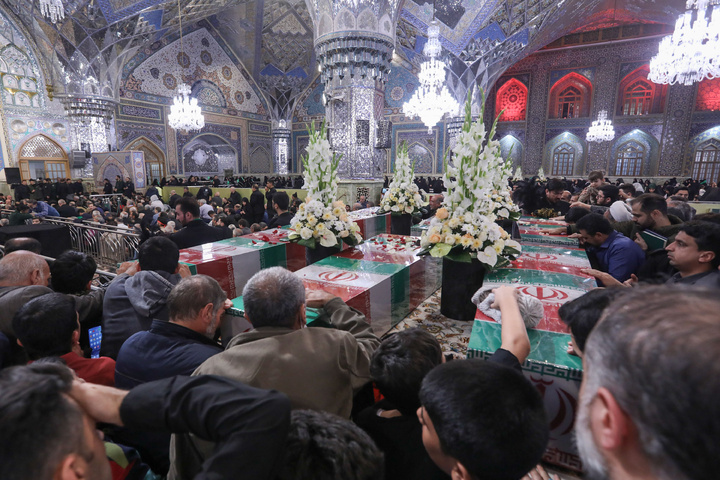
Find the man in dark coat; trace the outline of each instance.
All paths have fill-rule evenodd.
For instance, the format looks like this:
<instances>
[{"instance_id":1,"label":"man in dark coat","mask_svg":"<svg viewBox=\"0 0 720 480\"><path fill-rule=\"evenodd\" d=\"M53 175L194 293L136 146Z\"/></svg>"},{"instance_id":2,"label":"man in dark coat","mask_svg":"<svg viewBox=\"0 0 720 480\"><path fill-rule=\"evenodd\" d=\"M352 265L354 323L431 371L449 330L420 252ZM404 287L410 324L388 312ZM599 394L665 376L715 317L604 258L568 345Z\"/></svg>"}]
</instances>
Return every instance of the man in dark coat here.
<instances>
[{"instance_id":1,"label":"man in dark coat","mask_svg":"<svg viewBox=\"0 0 720 480\"><path fill-rule=\"evenodd\" d=\"M266 195L267 204L266 202L267 208L268 218L273 218L276 213L273 207L272 202L272 198L274 194L275 196L276 191L273 180L268 180L266 183Z\"/></svg>"},{"instance_id":2,"label":"man in dark coat","mask_svg":"<svg viewBox=\"0 0 720 480\"><path fill-rule=\"evenodd\" d=\"M263 215L265 209L263 195L259 190L259 186L256 182L252 187L252 193L250 199L250 207L252 219L252 223L258 223L262 221Z\"/></svg>"},{"instance_id":3,"label":"man in dark coat","mask_svg":"<svg viewBox=\"0 0 720 480\"><path fill-rule=\"evenodd\" d=\"M197 200L203 199L207 200L209 202L212 197L213 191L212 193L212 189L205 185L200 187L196 196Z\"/></svg>"},{"instance_id":4,"label":"man in dark coat","mask_svg":"<svg viewBox=\"0 0 720 480\"><path fill-rule=\"evenodd\" d=\"M131 177L126 177L125 180L123 191L122 193L128 198L132 198L135 192L135 188L133 183L130 178Z\"/></svg>"},{"instance_id":5,"label":"man in dark coat","mask_svg":"<svg viewBox=\"0 0 720 480\"><path fill-rule=\"evenodd\" d=\"M224 229L213 227L205 223L200 217L200 210L198 202L194 199L190 197L185 197L177 201L175 209L177 221L184 226L179 232L172 234L168 237L181 249L222 240L228 237Z\"/></svg>"},{"instance_id":6,"label":"man in dark coat","mask_svg":"<svg viewBox=\"0 0 720 480\"><path fill-rule=\"evenodd\" d=\"M177 202L180 198L183 198L181 196L177 194L175 190L171 190L171 195L169 199L168 204L172 210L173 209L174 209Z\"/></svg>"}]
</instances>

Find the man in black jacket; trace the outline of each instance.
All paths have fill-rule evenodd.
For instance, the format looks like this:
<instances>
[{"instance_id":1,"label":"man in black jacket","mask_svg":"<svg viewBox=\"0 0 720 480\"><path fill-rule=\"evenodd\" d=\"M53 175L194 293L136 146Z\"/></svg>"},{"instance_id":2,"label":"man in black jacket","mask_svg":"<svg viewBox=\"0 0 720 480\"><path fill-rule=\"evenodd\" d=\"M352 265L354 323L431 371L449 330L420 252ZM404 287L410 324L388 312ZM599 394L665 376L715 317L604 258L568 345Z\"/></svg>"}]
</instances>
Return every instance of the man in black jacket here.
<instances>
[{"instance_id":1,"label":"man in black jacket","mask_svg":"<svg viewBox=\"0 0 720 480\"><path fill-rule=\"evenodd\" d=\"M57 210L61 217L74 217L78 216L77 209L71 206L64 200L60 199L58 202L58 206Z\"/></svg>"},{"instance_id":2,"label":"man in black jacket","mask_svg":"<svg viewBox=\"0 0 720 480\"><path fill-rule=\"evenodd\" d=\"M184 197L176 202L176 220L185 227L178 232L173 234L168 237L181 249L187 248L198 245L219 241L228 238L226 234L222 229L210 226L200 219L200 210L198 202L194 199L190 197Z\"/></svg>"},{"instance_id":3,"label":"man in black jacket","mask_svg":"<svg viewBox=\"0 0 720 480\"><path fill-rule=\"evenodd\" d=\"M259 190L259 185L255 182L252 187L252 193L250 199L250 206L252 221L251 223L258 223L262 221L264 210L265 212L264 199L262 194Z\"/></svg>"},{"instance_id":4,"label":"man in black jacket","mask_svg":"<svg viewBox=\"0 0 720 480\"><path fill-rule=\"evenodd\" d=\"M286 396L281 393L253 388L231 380L215 376L175 377L138 386L130 392L77 381L67 367L55 364L36 364L5 370L0 377L0 428L3 432L0 442L0 478L34 479L43 478L85 478L97 480L110 480L112 476L105 451L105 444L95 430L95 422L122 425L130 429L172 432L190 432L203 439L216 442L216 448L202 465L202 472L195 478L235 478L240 471L246 479L272 479L282 464L284 450L277 447L284 444L290 422L290 404Z\"/></svg>"},{"instance_id":5,"label":"man in black jacket","mask_svg":"<svg viewBox=\"0 0 720 480\"><path fill-rule=\"evenodd\" d=\"M200 187L196 196L197 200L203 199L207 200L209 202L212 197L213 191L212 193L212 189L205 185Z\"/></svg>"},{"instance_id":6,"label":"man in black jacket","mask_svg":"<svg viewBox=\"0 0 720 480\"><path fill-rule=\"evenodd\" d=\"M168 204L172 210L173 209L174 209L177 202L181 197L177 194L175 190L171 190L171 195L169 199Z\"/></svg>"},{"instance_id":7,"label":"man in black jacket","mask_svg":"<svg viewBox=\"0 0 720 480\"><path fill-rule=\"evenodd\" d=\"M273 207L272 202L273 195L277 192L275 188L273 180L268 180L266 184L266 198L267 202L266 203L268 218L273 218L276 213Z\"/></svg>"},{"instance_id":8,"label":"man in black jacket","mask_svg":"<svg viewBox=\"0 0 720 480\"><path fill-rule=\"evenodd\" d=\"M241 204L242 202L242 198L240 194L236 191L235 187L231 187L230 190L230 194L228 198L229 204L235 206L233 205Z\"/></svg>"},{"instance_id":9,"label":"man in black jacket","mask_svg":"<svg viewBox=\"0 0 720 480\"><path fill-rule=\"evenodd\" d=\"M289 203L289 198L286 192L277 192L272 198L274 209L277 213L269 223L268 228L275 228L290 225L290 222L294 216L288 211Z\"/></svg>"}]
</instances>

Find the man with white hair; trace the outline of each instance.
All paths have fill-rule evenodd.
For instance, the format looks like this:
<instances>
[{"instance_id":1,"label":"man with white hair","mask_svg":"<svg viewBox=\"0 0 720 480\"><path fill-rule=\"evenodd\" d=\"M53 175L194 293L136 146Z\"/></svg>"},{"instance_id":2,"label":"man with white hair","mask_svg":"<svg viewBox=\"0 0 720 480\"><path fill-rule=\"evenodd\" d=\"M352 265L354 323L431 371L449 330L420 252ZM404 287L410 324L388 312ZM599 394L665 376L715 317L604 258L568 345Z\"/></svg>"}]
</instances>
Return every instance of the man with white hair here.
<instances>
[{"instance_id":1,"label":"man with white hair","mask_svg":"<svg viewBox=\"0 0 720 480\"><path fill-rule=\"evenodd\" d=\"M584 375L580 393L579 411L576 423L577 441L581 457L588 473L587 479L632 480L636 479L679 480L703 480L717 477L720 467L720 366L714 356L720 348L720 301L714 291L677 286L663 286L633 289L608 307L603 318L591 332L584 353Z\"/></svg>"},{"instance_id":2,"label":"man with white hair","mask_svg":"<svg viewBox=\"0 0 720 480\"><path fill-rule=\"evenodd\" d=\"M246 319L254 326L253 330L239 334L230 340L225 351L210 358L199 367L193 375L218 375L236 380L253 387L277 390L289 396L293 409L308 409L328 412L344 418L350 418L354 394L370 381L370 363L372 355L380 344L362 313L348 306L335 295L319 290L306 291L300 277L280 266L260 270L249 280L243 290L243 301ZM202 461L212 450L206 445L196 445L192 438L182 437L176 442L175 457L178 478L194 478ZM306 307L323 309L323 319L335 328L306 327Z\"/></svg>"},{"instance_id":3,"label":"man with white hair","mask_svg":"<svg viewBox=\"0 0 720 480\"><path fill-rule=\"evenodd\" d=\"M280 390L289 396L295 408L308 408L327 411L349 419L353 395L370 380L370 358L380 343L362 313L346 305L340 298L321 290L306 291L300 277L280 266L261 270L249 280L243 290L245 318L254 326L254 330L240 334L231 339L224 352L202 364L195 374L216 374L231 377L253 386ZM335 328L306 328L306 307L323 308L326 318Z\"/></svg>"}]
</instances>

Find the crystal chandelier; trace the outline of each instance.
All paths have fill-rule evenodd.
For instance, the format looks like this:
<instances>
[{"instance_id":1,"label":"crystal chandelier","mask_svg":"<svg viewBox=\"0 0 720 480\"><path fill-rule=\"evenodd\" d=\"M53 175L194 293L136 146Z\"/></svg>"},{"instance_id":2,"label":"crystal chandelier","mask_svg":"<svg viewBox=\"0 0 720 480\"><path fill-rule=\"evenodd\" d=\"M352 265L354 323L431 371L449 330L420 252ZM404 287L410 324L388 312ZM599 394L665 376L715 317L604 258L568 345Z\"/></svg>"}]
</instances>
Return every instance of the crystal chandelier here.
<instances>
[{"instance_id":1,"label":"crystal chandelier","mask_svg":"<svg viewBox=\"0 0 720 480\"><path fill-rule=\"evenodd\" d=\"M168 122L171 128L175 130L184 130L189 131L202 129L205 124L204 117L202 114L196 98L191 97L191 90L189 85L183 83L178 86L177 94L174 98L174 101L170 108L171 110L168 116Z\"/></svg>"},{"instance_id":2,"label":"crystal chandelier","mask_svg":"<svg viewBox=\"0 0 720 480\"><path fill-rule=\"evenodd\" d=\"M420 84L409 101L403 107L405 114L411 117L419 117L428 128L428 133L432 133L432 129L442 118L447 113L457 113L460 107L457 102L444 84L446 75L446 64L438 58L442 48L439 39L439 24L433 19L428 29L428 40L424 48L424 53L429 59L422 63L419 78Z\"/></svg>"},{"instance_id":3,"label":"crystal chandelier","mask_svg":"<svg viewBox=\"0 0 720 480\"><path fill-rule=\"evenodd\" d=\"M39 0L40 4L41 13L45 16L50 19L52 23L56 23L58 20L62 20L65 18L64 7L62 0Z\"/></svg>"},{"instance_id":4,"label":"crystal chandelier","mask_svg":"<svg viewBox=\"0 0 720 480\"><path fill-rule=\"evenodd\" d=\"M598 120L592 122L592 124L586 135L586 140L589 142L600 142L609 141L613 139L615 135L614 129L611 120L607 119L607 110L601 110L598 116Z\"/></svg>"},{"instance_id":5,"label":"crystal chandelier","mask_svg":"<svg viewBox=\"0 0 720 480\"><path fill-rule=\"evenodd\" d=\"M170 113L168 116L168 123L171 128L175 130L193 131L202 129L205 125L205 121L198 103L197 99L190 96L192 92L190 86L183 82L178 86L176 95L170 108ZM180 34L181 55L185 57L183 44L181 11L180 0L178 0L178 11Z\"/></svg>"},{"instance_id":6,"label":"crystal chandelier","mask_svg":"<svg viewBox=\"0 0 720 480\"><path fill-rule=\"evenodd\" d=\"M659 45L658 54L650 60L648 79L655 83L662 84L672 84L679 83L687 85L700 81L705 78L711 79L720 76L720 62L718 58L717 51L720 40L720 7L715 6L717 0L687 0L685 13L678 18L673 34L663 38Z\"/></svg>"}]
</instances>

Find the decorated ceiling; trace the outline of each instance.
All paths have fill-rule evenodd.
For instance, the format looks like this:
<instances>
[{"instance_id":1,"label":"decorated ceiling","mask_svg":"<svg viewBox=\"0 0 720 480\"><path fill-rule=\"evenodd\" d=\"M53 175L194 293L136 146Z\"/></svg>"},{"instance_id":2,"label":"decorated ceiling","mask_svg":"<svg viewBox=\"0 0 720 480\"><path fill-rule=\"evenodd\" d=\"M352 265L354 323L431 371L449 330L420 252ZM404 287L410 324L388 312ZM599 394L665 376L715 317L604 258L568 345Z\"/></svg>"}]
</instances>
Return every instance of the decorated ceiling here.
<instances>
[{"instance_id":1,"label":"decorated ceiling","mask_svg":"<svg viewBox=\"0 0 720 480\"><path fill-rule=\"evenodd\" d=\"M82 79L95 78L103 94L117 98L123 82L123 68L141 51L178 34L181 13L184 32L189 34L199 28L198 23L225 42L233 58L263 91L273 118L286 118L295 101L318 74L313 45L313 13L321 2L339 7L377 4L370 0L62 0L66 6L66 18L54 25L40 13L38 0L0 0L14 14L25 34L34 41L42 59L43 77L59 91L82 93ZM427 26L434 17L440 22L443 53L452 66L451 89L459 96L472 84L489 86L512 64L567 34L633 23L651 23L672 24L685 5L681 0L436 0L396 0L400 9L396 26L396 45L392 63L415 72L423 59L422 50L426 40Z\"/></svg>"}]
</instances>

